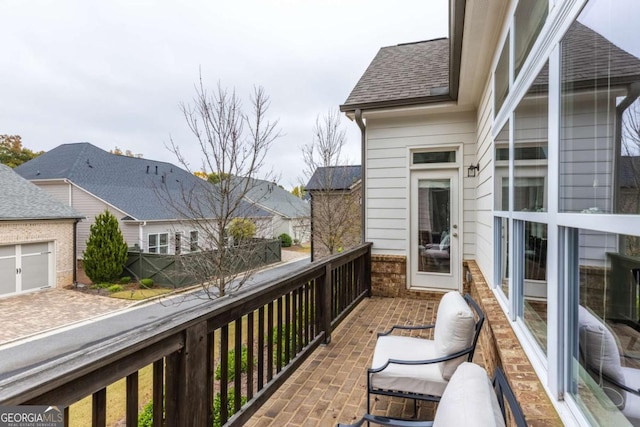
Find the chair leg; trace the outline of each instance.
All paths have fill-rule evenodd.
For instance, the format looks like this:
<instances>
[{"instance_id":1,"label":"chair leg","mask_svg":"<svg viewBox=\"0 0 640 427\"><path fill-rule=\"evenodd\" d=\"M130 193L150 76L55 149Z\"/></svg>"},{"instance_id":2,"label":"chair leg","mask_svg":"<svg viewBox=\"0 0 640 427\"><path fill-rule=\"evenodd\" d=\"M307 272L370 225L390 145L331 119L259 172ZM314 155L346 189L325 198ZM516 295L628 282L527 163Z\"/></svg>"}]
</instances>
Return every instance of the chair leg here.
<instances>
[{"instance_id":1,"label":"chair leg","mask_svg":"<svg viewBox=\"0 0 640 427\"><path fill-rule=\"evenodd\" d=\"M417 404L417 399L413 399L414 405L414 409L413 418L417 419L418 415Z\"/></svg>"}]
</instances>

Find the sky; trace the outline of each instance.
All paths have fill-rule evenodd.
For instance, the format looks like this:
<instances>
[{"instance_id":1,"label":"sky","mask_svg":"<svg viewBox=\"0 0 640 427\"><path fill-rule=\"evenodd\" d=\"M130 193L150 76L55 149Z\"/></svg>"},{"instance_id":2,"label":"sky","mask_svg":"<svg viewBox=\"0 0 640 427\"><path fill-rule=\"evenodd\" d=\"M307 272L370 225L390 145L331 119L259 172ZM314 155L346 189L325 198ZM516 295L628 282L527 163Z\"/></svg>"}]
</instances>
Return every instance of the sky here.
<instances>
[{"instance_id":1,"label":"sky","mask_svg":"<svg viewBox=\"0 0 640 427\"><path fill-rule=\"evenodd\" d=\"M3 52L0 61L0 134L21 135L24 147L34 150L49 150L63 143L88 142L106 150L118 147L150 159L177 163L177 159L166 147L171 136L194 169L200 164L201 155L179 108L181 102L189 103L195 93L194 87L200 69L206 86L213 88L219 83L224 87L236 90L248 107L248 98L254 86L263 86L271 101L268 118L278 120L282 135L267 153L266 166L279 177L279 183L289 190L304 180L301 147L312 139L315 118L343 103L380 47L448 36L448 0L385 1L373 0L314 0L140 1L0 0L0 37ZM347 139L344 160L352 164L360 164L360 136L358 126L343 116Z\"/></svg>"}]
</instances>

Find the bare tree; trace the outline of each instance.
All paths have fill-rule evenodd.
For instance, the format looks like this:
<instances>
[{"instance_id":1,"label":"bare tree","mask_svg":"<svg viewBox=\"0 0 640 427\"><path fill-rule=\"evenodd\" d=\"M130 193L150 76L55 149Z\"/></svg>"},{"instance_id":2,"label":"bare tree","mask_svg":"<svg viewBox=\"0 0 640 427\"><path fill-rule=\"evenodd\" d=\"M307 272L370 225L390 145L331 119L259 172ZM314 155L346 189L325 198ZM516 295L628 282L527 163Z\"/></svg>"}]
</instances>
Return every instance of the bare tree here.
<instances>
[{"instance_id":1,"label":"bare tree","mask_svg":"<svg viewBox=\"0 0 640 427\"><path fill-rule=\"evenodd\" d=\"M196 169L208 176L216 176L217 180L198 180L196 185L182 185L179 192L164 191L163 196L180 218L198 230L198 251L179 258L187 274L197 277L209 298L223 296L240 288L250 277L255 270L256 250L264 247L251 236L231 242L228 238L228 228L237 218L255 223L257 236L261 234L261 223L265 221L262 211L245 197L255 183L253 179L262 170L266 154L275 139L279 138L278 121L270 121L267 117L269 98L261 87L254 88L250 103L250 111L245 113L242 103L234 90L229 91L218 84L213 92L207 91L201 75L195 89L196 95L191 102L180 106L188 126L195 137L202 160ZM168 149L176 155L180 164L191 173L195 172L181 151L180 144L171 137Z\"/></svg>"},{"instance_id":2,"label":"bare tree","mask_svg":"<svg viewBox=\"0 0 640 427\"><path fill-rule=\"evenodd\" d=\"M341 154L346 142L346 134L341 124L341 114L336 110L329 110L326 115L317 118L313 131L314 135L312 141L302 147L303 156L305 167L304 171L308 182L305 189L311 197L312 225L312 238L313 256L330 255L357 245L360 241L361 216L360 211L359 174L353 172L361 170L356 166L349 166Z\"/></svg>"},{"instance_id":3,"label":"bare tree","mask_svg":"<svg viewBox=\"0 0 640 427\"><path fill-rule=\"evenodd\" d=\"M622 117L622 159L621 157L620 185L624 187L620 189L618 204L618 208L621 213L636 214L640 213L640 100L636 100L627 108ZM636 237L626 236L624 247L626 255L640 255L640 238Z\"/></svg>"}]
</instances>

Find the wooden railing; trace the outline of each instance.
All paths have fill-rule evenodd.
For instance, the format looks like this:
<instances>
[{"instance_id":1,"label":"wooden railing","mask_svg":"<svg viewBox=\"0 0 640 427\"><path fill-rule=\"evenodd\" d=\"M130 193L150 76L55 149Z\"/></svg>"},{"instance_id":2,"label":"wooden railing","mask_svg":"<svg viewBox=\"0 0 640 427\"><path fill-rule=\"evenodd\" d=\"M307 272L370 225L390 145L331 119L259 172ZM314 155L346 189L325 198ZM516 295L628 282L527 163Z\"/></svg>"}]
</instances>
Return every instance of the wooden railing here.
<instances>
[{"instance_id":1,"label":"wooden railing","mask_svg":"<svg viewBox=\"0 0 640 427\"><path fill-rule=\"evenodd\" d=\"M349 251L314 263L292 274L269 283L186 310L147 327L125 333L100 344L47 362L0 381L0 405L59 405L65 407L65 421L69 423L69 406L87 396L92 396L92 425L106 426L107 400L106 387L126 377L126 392L120 397L126 401L126 426L137 426L140 409L138 401L138 377L142 368L152 364L153 426L205 426L220 425L241 425L252 415L320 343L330 343L332 329L363 299L370 294L371 251L369 243Z\"/></svg>"}]
</instances>

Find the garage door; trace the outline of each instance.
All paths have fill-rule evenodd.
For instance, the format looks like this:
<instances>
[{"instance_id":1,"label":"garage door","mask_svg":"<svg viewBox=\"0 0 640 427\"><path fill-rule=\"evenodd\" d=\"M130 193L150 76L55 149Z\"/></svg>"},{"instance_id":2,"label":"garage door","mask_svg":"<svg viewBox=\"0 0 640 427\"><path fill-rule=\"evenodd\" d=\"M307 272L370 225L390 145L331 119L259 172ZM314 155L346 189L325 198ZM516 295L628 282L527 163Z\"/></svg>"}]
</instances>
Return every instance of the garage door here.
<instances>
[{"instance_id":1,"label":"garage door","mask_svg":"<svg viewBox=\"0 0 640 427\"><path fill-rule=\"evenodd\" d=\"M12 294L41 288L50 286L51 268L54 264L51 259L51 253L50 248L54 244L51 242L41 242L10 246L0 246L0 295Z\"/></svg>"}]
</instances>

